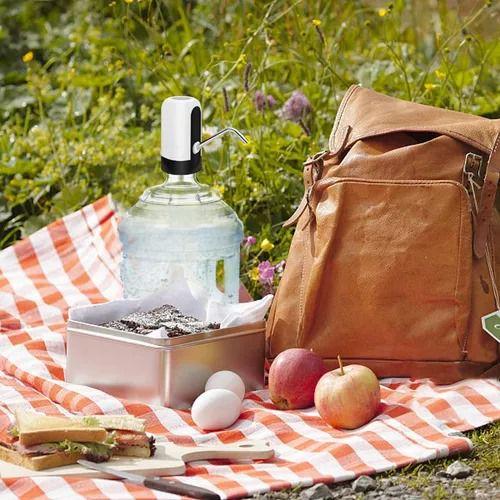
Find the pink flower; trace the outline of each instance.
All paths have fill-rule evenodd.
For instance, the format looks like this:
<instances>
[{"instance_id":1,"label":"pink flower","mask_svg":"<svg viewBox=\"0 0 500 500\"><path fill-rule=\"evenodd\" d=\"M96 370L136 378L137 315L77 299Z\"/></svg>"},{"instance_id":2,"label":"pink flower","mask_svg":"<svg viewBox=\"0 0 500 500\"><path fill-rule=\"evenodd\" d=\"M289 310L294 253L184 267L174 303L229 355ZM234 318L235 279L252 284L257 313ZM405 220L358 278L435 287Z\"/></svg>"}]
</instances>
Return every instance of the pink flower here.
<instances>
[{"instance_id":1,"label":"pink flower","mask_svg":"<svg viewBox=\"0 0 500 500\"><path fill-rule=\"evenodd\" d=\"M255 237L250 235L250 236L245 237L243 241L243 246L245 247L249 247L253 246L256 242L257 241Z\"/></svg>"},{"instance_id":2,"label":"pink flower","mask_svg":"<svg viewBox=\"0 0 500 500\"><path fill-rule=\"evenodd\" d=\"M268 284L272 283L272 281L274 277L275 269L273 265L267 260L262 262L258 264L259 276L260 282L263 284L267 283Z\"/></svg>"},{"instance_id":3,"label":"pink flower","mask_svg":"<svg viewBox=\"0 0 500 500\"><path fill-rule=\"evenodd\" d=\"M271 95L265 95L262 91L258 90L254 93L253 101L255 108L259 111L263 111L267 108L273 108L276 104L275 98Z\"/></svg>"},{"instance_id":4,"label":"pink flower","mask_svg":"<svg viewBox=\"0 0 500 500\"><path fill-rule=\"evenodd\" d=\"M312 109L310 102L306 96L302 92L295 90L292 94L290 98L286 101L282 108L282 114L283 118L291 121L298 122L304 119L306 115L310 113Z\"/></svg>"},{"instance_id":5,"label":"pink flower","mask_svg":"<svg viewBox=\"0 0 500 500\"><path fill-rule=\"evenodd\" d=\"M273 108L275 107L277 103L275 98L271 95L267 95L267 105L269 108Z\"/></svg>"}]
</instances>

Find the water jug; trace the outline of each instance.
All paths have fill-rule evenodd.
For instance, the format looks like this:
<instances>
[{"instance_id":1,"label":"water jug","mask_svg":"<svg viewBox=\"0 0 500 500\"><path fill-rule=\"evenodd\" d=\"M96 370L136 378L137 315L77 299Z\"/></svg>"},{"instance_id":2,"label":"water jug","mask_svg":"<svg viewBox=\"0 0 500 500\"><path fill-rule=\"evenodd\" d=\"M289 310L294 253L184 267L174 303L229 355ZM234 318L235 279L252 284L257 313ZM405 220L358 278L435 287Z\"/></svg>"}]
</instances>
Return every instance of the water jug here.
<instances>
[{"instance_id":1,"label":"water jug","mask_svg":"<svg viewBox=\"0 0 500 500\"><path fill-rule=\"evenodd\" d=\"M247 142L241 133L232 128L224 129L205 141L201 141L201 110L199 101L186 95L167 98L162 104L161 167L169 175L163 184L146 189L138 201L125 215L119 225L119 234L123 249L123 256L120 271L126 297L140 297L169 286L181 267L187 282L200 284L212 298L225 302L238 302L240 246L243 236L243 226L233 209L224 202L218 193L197 181L196 176L202 165L201 150L204 145L227 132L232 132L242 141ZM222 293L217 286L217 274L223 272Z\"/></svg>"}]
</instances>

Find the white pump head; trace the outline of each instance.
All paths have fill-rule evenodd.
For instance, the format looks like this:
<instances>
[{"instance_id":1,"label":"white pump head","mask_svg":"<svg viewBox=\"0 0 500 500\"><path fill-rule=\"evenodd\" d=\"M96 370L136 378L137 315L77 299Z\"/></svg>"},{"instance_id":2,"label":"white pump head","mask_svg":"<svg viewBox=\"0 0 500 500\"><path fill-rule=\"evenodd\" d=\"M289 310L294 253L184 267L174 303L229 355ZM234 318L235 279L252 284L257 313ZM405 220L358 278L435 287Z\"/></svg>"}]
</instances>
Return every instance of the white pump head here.
<instances>
[{"instance_id":1,"label":"white pump head","mask_svg":"<svg viewBox=\"0 0 500 500\"><path fill-rule=\"evenodd\" d=\"M237 130L231 127L227 127L206 140L201 141L201 108L198 100L188 96L175 96L164 99L161 109L161 155L162 169L170 174L181 175L193 174L201 170L201 148L216 138L227 133L233 133L240 141L247 143L246 138Z\"/></svg>"},{"instance_id":2,"label":"white pump head","mask_svg":"<svg viewBox=\"0 0 500 500\"><path fill-rule=\"evenodd\" d=\"M188 96L175 96L164 99L161 109L161 146L162 168L169 173L183 175L195 173L201 169L201 158L199 150L194 154L193 145L201 142L201 108L198 100Z\"/></svg>"}]
</instances>

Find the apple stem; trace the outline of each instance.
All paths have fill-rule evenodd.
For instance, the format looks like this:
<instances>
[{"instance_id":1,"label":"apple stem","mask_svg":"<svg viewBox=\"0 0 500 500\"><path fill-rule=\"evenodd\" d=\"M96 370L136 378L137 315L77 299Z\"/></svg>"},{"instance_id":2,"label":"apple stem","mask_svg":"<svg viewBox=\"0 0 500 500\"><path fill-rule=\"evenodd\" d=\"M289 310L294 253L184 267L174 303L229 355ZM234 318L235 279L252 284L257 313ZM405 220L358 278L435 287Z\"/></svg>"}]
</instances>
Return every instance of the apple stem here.
<instances>
[{"instance_id":1,"label":"apple stem","mask_svg":"<svg viewBox=\"0 0 500 500\"><path fill-rule=\"evenodd\" d=\"M339 365L340 371L340 375L342 376L346 375L345 374L343 367L343 364L340 355L338 355L337 358Z\"/></svg>"}]
</instances>

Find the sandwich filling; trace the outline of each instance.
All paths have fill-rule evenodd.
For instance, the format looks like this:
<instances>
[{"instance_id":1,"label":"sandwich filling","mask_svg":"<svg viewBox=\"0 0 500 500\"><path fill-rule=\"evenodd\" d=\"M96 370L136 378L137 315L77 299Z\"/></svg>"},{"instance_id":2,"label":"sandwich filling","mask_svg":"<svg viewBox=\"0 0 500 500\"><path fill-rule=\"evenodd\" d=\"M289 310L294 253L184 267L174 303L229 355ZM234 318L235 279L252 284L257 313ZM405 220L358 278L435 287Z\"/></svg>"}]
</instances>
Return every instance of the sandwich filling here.
<instances>
[{"instance_id":1,"label":"sandwich filling","mask_svg":"<svg viewBox=\"0 0 500 500\"><path fill-rule=\"evenodd\" d=\"M149 456L153 456L156 449L155 442L155 438L144 433L126 430L114 430L115 444L115 452L118 453L125 450L129 447L140 447L149 451Z\"/></svg>"},{"instance_id":2,"label":"sandwich filling","mask_svg":"<svg viewBox=\"0 0 500 500\"><path fill-rule=\"evenodd\" d=\"M30 446L25 446L18 441L20 440L16 440L10 445L0 444L11 449L24 456L33 457L37 457L61 453L69 454L78 453L81 457L93 462L103 462L108 461L111 457L114 444L110 442L102 443L90 442L84 443L74 442L67 440L56 442L38 444Z\"/></svg>"}]
</instances>

